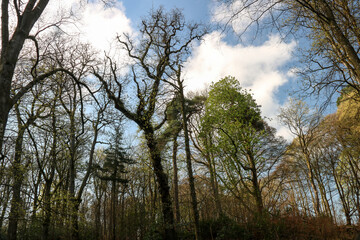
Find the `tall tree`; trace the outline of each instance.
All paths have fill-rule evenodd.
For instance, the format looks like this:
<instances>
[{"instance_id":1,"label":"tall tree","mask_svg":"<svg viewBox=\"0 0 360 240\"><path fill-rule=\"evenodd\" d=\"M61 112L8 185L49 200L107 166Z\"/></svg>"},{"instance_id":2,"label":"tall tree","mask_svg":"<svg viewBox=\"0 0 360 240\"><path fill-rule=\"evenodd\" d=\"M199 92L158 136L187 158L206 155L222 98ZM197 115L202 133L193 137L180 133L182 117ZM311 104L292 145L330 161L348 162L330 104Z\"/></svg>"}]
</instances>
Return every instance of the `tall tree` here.
<instances>
[{"instance_id":1,"label":"tall tree","mask_svg":"<svg viewBox=\"0 0 360 240\"><path fill-rule=\"evenodd\" d=\"M11 206L9 215L8 234L8 239L13 240L17 240L17 234L18 222L22 212L21 207L21 190L23 182L25 177L26 171L26 166L29 164L22 161L23 157L23 144L26 131L35 120L41 116L46 109L46 106L42 105L38 106L38 98L41 93L41 91L34 94L33 99L31 99L31 103L30 108L27 113L26 119L22 119L22 114L19 107L20 101L17 102L14 109L16 114L18 129L18 131L15 144L14 159L12 163L12 172L13 176L12 193Z\"/></svg>"},{"instance_id":2,"label":"tall tree","mask_svg":"<svg viewBox=\"0 0 360 240\"><path fill-rule=\"evenodd\" d=\"M178 140L181 130L182 130L180 121L179 120L179 103L178 99L175 94L174 98L168 105L166 113L169 125L169 129L172 133L172 149L173 179L172 183L173 191L174 206L175 216L175 222L176 224L180 223L180 216L179 193L179 177L178 170L179 172L178 163L178 157L177 159L178 151Z\"/></svg>"},{"instance_id":3,"label":"tall tree","mask_svg":"<svg viewBox=\"0 0 360 240\"><path fill-rule=\"evenodd\" d=\"M236 29L242 26L237 26L238 20L249 23L240 33L249 29L254 25L259 31L259 27L269 26L278 30L284 36L295 36L301 38L305 37L311 43L308 45L302 44L302 50L300 54L304 59L304 66L300 72L305 89L313 93L328 93L330 97L340 89L344 87L349 86L355 90L360 94L360 58L358 53L360 46L360 37L359 33L360 25L360 15L359 0L268 0L264 1L254 0L219 0L223 10L221 15L226 17L222 21L228 26L232 25Z\"/></svg>"},{"instance_id":4,"label":"tall tree","mask_svg":"<svg viewBox=\"0 0 360 240\"><path fill-rule=\"evenodd\" d=\"M195 148L200 154L200 156L194 158L197 163L199 163L207 168L210 175L209 179L214 201L216 208L216 216L219 217L223 215L219 191L218 177L216 175L216 165L213 148L213 138L215 137L210 129L207 129L207 131L202 131L201 122L204 116L205 112L205 102L207 98L207 93L201 93L191 97L191 99L197 99L198 103L197 111L192 114L189 123L191 131L190 137Z\"/></svg>"},{"instance_id":5,"label":"tall tree","mask_svg":"<svg viewBox=\"0 0 360 240\"><path fill-rule=\"evenodd\" d=\"M174 72L174 76L172 77L174 82L166 81L174 87L175 93L175 100L178 100L180 117L181 117L182 129L184 133L185 149L186 162L187 170L189 181L190 193L192 208L194 219L195 235L195 239L200 239L199 213L197 204L197 200L195 186L195 180L193 175L193 171L191 155L190 142L188 122L191 115L195 110L195 105L193 101L191 110L189 105L190 101L185 98L183 79L181 77L181 65L178 61L177 66L170 66Z\"/></svg>"},{"instance_id":6,"label":"tall tree","mask_svg":"<svg viewBox=\"0 0 360 240\"><path fill-rule=\"evenodd\" d=\"M123 139L121 130L119 126L115 126L114 133L111 134L112 138L112 141L109 148L105 150L105 157L103 165L98 167L98 172L97 176L102 180L111 182L111 214L110 223L111 231L110 238L115 240L117 235L116 230L117 223L116 221L117 217L116 217L118 201L116 200L118 199L119 183L125 185L128 181L124 175L127 173L126 168L128 164L132 164L133 160L129 158L125 148L123 146Z\"/></svg>"},{"instance_id":7,"label":"tall tree","mask_svg":"<svg viewBox=\"0 0 360 240\"><path fill-rule=\"evenodd\" d=\"M316 183L314 168L314 164L311 157L311 150L312 146L316 143L318 136L317 132L317 128L320 122L321 118L321 114L315 111L311 112L309 108L306 103L300 100L291 100L288 106L281 109L281 113L279 115L280 120L291 132L295 137L293 144L299 146L302 154L302 158L306 164L308 179L311 185L314 211L317 216L320 216L321 212L319 196L319 191L318 186Z\"/></svg>"},{"instance_id":8,"label":"tall tree","mask_svg":"<svg viewBox=\"0 0 360 240\"><path fill-rule=\"evenodd\" d=\"M243 199L243 194L252 196L255 203L255 211L260 217L264 212L264 205L263 201L262 190L267 184L269 179L264 178L263 175L270 172L278 161L282 153L284 144L282 140L275 137L273 129L266 125L265 121L261 117L259 107L249 93L241 88L238 81L232 77L227 77L210 86L209 96L205 104L206 108L202 123L204 134L208 131L213 131L215 148L210 151L216 151L221 166L222 172L218 174L220 178L230 192L240 200L245 207L252 211L252 206Z\"/></svg>"},{"instance_id":9,"label":"tall tree","mask_svg":"<svg viewBox=\"0 0 360 240\"><path fill-rule=\"evenodd\" d=\"M1 46L0 69L0 138L0 152L2 149L3 141L9 112L13 106L24 93L29 86L25 86L23 90L19 92L15 96L11 96L11 85L12 83L16 65L18 61L20 53L26 39L36 39L30 36L30 32L36 22L37 21L50 0L42 0L38 1L32 0L28 0L24 8L22 1L14 1L14 7L16 12L17 24L12 35L10 34L12 30L9 22L10 14L9 6L11 8L9 0L3 0L1 3ZM40 75L42 76L35 76L31 83L33 84L46 76Z\"/></svg>"},{"instance_id":10,"label":"tall tree","mask_svg":"<svg viewBox=\"0 0 360 240\"><path fill-rule=\"evenodd\" d=\"M41 67L41 62L48 57L41 56L41 46L39 43L39 36L48 28L52 26L59 26L62 22L51 23L40 28L39 32L31 34L34 29L34 26L40 18L49 2L49 0L26 0L28 1L16 0L12 1L6 0L1 0L1 34L0 79L0 159L5 158L3 151L3 146L5 134L9 113L18 100L35 85L52 75L60 71L69 72L61 66L54 65L50 68L45 68ZM32 43L29 48L30 55L28 55L26 60L28 76L27 81L15 89L14 86L14 75L23 49L27 40ZM104 4L109 1L103 0Z\"/></svg>"},{"instance_id":11,"label":"tall tree","mask_svg":"<svg viewBox=\"0 0 360 240\"><path fill-rule=\"evenodd\" d=\"M165 234L165 239L176 239L173 211L167 175L163 168L163 160L161 155L162 137L157 136L156 131L162 127L166 120L164 117L159 123L155 120L162 116L156 113L161 110L161 99L165 89L163 80L168 76L172 75L170 66L175 64L179 54L181 54L188 49L190 43L202 36L201 32L198 25L189 25L185 23L182 13L178 10L167 13L161 8L155 11L152 11L150 17L142 20L140 31L141 35L139 44L136 44L129 36L125 36L125 40L118 36L118 40L122 47L127 51L128 55L134 63L131 67L130 78L135 89L136 99L133 99L134 106L130 108L124 97L124 82L118 78L116 65L108 58L110 65L110 73L106 75L94 70L95 76L101 81L109 97L115 103L115 108L122 112L127 118L135 122L144 133L147 145L150 151L150 155L153 169L157 179L159 193L161 197Z\"/></svg>"}]
</instances>

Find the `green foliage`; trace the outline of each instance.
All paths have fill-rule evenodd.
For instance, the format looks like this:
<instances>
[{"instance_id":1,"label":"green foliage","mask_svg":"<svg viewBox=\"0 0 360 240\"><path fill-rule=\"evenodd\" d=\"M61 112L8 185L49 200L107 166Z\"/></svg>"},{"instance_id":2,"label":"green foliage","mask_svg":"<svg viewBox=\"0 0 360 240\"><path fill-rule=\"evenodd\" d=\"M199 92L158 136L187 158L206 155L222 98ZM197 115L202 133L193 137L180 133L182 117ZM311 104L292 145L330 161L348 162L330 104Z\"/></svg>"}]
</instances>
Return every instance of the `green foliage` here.
<instances>
[{"instance_id":1,"label":"green foliage","mask_svg":"<svg viewBox=\"0 0 360 240\"><path fill-rule=\"evenodd\" d=\"M176 94L174 98L172 100L167 106L166 112L167 116L168 121L180 121L181 115L181 104L180 95ZM206 96L197 95L191 98L185 98L185 112L189 115L190 115L200 110L204 104L205 100L206 102Z\"/></svg>"},{"instance_id":2,"label":"green foliage","mask_svg":"<svg viewBox=\"0 0 360 240\"><path fill-rule=\"evenodd\" d=\"M213 151L224 153L225 158L222 159L225 161L231 161L227 164L228 168L232 166L233 161L239 161L250 151L253 146L258 145L262 134L265 127L264 122L261 117L259 106L258 106L250 93L240 87L239 81L232 77L227 77L212 85L211 85L208 98L205 103L205 114L202 120L202 132L200 136L203 136L211 131L215 137L214 142L214 147ZM239 166L237 164L233 167Z\"/></svg>"},{"instance_id":3,"label":"green foliage","mask_svg":"<svg viewBox=\"0 0 360 240\"><path fill-rule=\"evenodd\" d=\"M270 173L282 154L285 145L283 139L275 137L275 130L267 125L265 121L262 119L260 109L250 93L242 89L238 81L232 77L227 77L211 85L208 97L205 104L205 114L201 121L202 127L200 137L202 138L208 151L214 157L217 167L217 176L229 191L240 200L250 197L253 201L242 202L254 213L256 212L260 214L264 209L262 190L265 184L270 182L262 179L269 173Z\"/></svg>"},{"instance_id":4,"label":"green foliage","mask_svg":"<svg viewBox=\"0 0 360 240\"><path fill-rule=\"evenodd\" d=\"M163 238L162 227L158 224L154 223L150 225L147 231L144 236L144 240L163 240Z\"/></svg>"},{"instance_id":5,"label":"green foliage","mask_svg":"<svg viewBox=\"0 0 360 240\"><path fill-rule=\"evenodd\" d=\"M347 99L348 95L353 92L355 92L355 89L349 85L341 89L340 94L340 95L337 99L336 103L338 107L339 107L339 106L343 101Z\"/></svg>"},{"instance_id":6,"label":"green foliage","mask_svg":"<svg viewBox=\"0 0 360 240\"><path fill-rule=\"evenodd\" d=\"M206 107L206 113L202 123L206 128L213 127L217 128L236 125L237 128L248 127L253 127L258 130L263 129L263 125L260 113L259 105L257 105L251 94L241 88L239 82L233 77L228 76L210 86L209 95L205 103Z\"/></svg>"}]
</instances>

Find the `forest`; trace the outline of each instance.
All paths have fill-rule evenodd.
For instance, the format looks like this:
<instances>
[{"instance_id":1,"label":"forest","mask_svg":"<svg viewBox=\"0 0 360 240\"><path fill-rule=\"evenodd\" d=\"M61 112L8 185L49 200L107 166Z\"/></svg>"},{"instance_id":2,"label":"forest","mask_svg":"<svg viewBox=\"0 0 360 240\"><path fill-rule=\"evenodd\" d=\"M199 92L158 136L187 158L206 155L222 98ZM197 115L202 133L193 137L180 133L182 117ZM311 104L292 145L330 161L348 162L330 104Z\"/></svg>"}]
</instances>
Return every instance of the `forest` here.
<instances>
[{"instance_id":1,"label":"forest","mask_svg":"<svg viewBox=\"0 0 360 240\"><path fill-rule=\"evenodd\" d=\"M81 42L77 37L60 30L62 25L73 20L71 16L59 16L59 21L49 22L41 18L55 0L1 0L0 110L0 240L32 239L111 240L157 240L194 239L198 240L303 239L355 239L360 230L360 0L216 0L221 4L232 8L231 16L223 30L245 15L252 16L249 26L255 28L254 33L273 30L286 37L304 36L311 46L303 51L303 57L297 72L302 88L281 109L278 119L293 136L292 141L285 141L270 124L250 90L242 87L241 80L229 75L215 80L205 91L193 92L186 88L183 69L193 45L201 41L212 28L204 24L186 21L181 9L149 8L149 14L143 17L138 28L138 35L120 34L114 37L121 55L98 53L91 45ZM306 96L317 96L320 101L313 105L307 101ZM332 113L323 110L330 105L336 105L336 111ZM105 8L112 1L102 1ZM84 6L92 1L83 1Z\"/></svg>"}]
</instances>

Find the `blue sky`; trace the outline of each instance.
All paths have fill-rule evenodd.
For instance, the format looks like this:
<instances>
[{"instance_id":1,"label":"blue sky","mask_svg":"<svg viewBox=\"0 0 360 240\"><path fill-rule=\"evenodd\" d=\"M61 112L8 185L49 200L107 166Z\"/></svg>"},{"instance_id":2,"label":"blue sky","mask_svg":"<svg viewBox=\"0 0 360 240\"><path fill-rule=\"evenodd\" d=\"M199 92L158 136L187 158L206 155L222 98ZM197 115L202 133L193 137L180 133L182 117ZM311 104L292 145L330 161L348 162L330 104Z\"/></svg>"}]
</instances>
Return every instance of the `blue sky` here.
<instances>
[{"instance_id":1,"label":"blue sky","mask_svg":"<svg viewBox=\"0 0 360 240\"><path fill-rule=\"evenodd\" d=\"M254 42L247 42L247 39L252 39L251 30L241 41L228 31L223 31L214 27L212 31L204 37L204 41L194 45L191 55L185 64L184 75L187 91L200 91L210 84L228 75L236 77L244 88L251 89L258 104L260 104L263 115L271 119L270 124L278 129L279 134L288 139L292 138L286 128L280 125L277 116L281 107L286 103L288 94L296 84L295 77L291 69L294 65L293 54L298 44L294 41L283 42L277 34L264 34ZM101 52L117 49L115 38L117 34L126 33L135 36L142 16L146 16L152 8L156 9L161 5L168 9L177 8L182 9L187 21L207 23L215 26L222 23L231 11L214 3L213 0L127 0L119 1L112 7L104 8L102 4L95 1L89 2L81 8L76 7L79 0L57 0L57 4L50 4L44 19L51 18L59 8L70 9L77 14L79 20L75 32L81 30L81 40L91 44ZM232 28L236 31L241 31L241 27L246 25L249 21L246 16L236 21ZM124 63L128 61L125 56L118 55L118 60ZM71 32L70 25L66 30Z\"/></svg>"},{"instance_id":2,"label":"blue sky","mask_svg":"<svg viewBox=\"0 0 360 240\"><path fill-rule=\"evenodd\" d=\"M138 21L139 17L147 14L151 8L158 8L159 6L163 6L168 9L178 8L182 10L187 20L196 21L201 21L208 22L211 16L210 15L211 1L207 0L177 0L179 1L173 0L125 0L121 1L124 6L126 10L126 14L129 18L134 20L135 24Z\"/></svg>"}]
</instances>

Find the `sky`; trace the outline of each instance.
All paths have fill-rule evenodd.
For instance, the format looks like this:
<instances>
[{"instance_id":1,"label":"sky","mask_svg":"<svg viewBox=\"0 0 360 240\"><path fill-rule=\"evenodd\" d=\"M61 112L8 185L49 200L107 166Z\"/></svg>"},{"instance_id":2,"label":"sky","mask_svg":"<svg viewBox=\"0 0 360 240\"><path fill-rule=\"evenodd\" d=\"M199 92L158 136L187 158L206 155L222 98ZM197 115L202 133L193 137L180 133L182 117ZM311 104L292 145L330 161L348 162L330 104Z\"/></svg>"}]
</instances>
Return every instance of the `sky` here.
<instances>
[{"instance_id":1,"label":"sky","mask_svg":"<svg viewBox=\"0 0 360 240\"><path fill-rule=\"evenodd\" d=\"M250 37L251 32L245 37L245 41L241 41L230 32L215 27L222 23L232 9L227 9L211 0L128 0L118 1L110 7L105 7L99 2L91 1L79 8L78 0L52 0L42 21L53 21L52 17L62 9L62 13L66 15L71 11L78 17L76 27L72 26L65 27L67 32L76 32L80 30L82 41L90 43L100 51L107 51L114 48L116 35L126 33L136 37L138 27L142 17L147 15L151 10L162 6L167 10L177 8L182 10L187 21L204 23L214 26L201 42L193 46L191 55L186 61L183 74L187 91L201 91L212 83L230 75L238 79L243 88L250 89L256 101L260 105L263 116L269 119L269 123L278 130L278 134L289 140L292 138L290 132L280 124L277 118L280 109L288 101L288 95L296 83L292 69L294 62L293 53L298 45L295 41L283 42L277 34L262 35L257 39L256 44L246 43L246 37ZM233 30L238 33L250 20L245 16L233 24Z\"/></svg>"}]
</instances>

